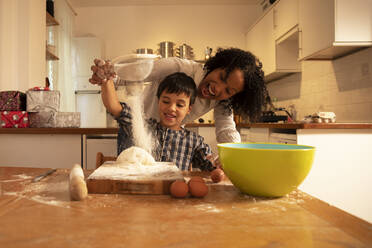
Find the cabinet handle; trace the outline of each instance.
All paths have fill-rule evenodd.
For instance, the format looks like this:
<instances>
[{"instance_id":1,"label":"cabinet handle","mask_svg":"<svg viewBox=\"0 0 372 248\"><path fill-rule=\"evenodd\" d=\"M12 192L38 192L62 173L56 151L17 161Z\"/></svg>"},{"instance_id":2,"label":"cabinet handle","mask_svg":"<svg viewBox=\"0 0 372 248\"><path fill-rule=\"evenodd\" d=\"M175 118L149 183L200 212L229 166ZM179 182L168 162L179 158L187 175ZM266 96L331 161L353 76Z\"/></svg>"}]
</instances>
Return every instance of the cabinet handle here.
<instances>
[{"instance_id":1,"label":"cabinet handle","mask_svg":"<svg viewBox=\"0 0 372 248\"><path fill-rule=\"evenodd\" d=\"M298 54L299 58L302 58L302 31L301 29L297 32L299 32L299 45Z\"/></svg>"},{"instance_id":2,"label":"cabinet handle","mask_svg":"<svg viewBox=\"0 0 372 248\"><path fill-rule=\"evenodd\" d=\"M273 9L273 28L276 29L277 27L276 21L277 11L276 9Z\"/></svg>"}]
</instances>

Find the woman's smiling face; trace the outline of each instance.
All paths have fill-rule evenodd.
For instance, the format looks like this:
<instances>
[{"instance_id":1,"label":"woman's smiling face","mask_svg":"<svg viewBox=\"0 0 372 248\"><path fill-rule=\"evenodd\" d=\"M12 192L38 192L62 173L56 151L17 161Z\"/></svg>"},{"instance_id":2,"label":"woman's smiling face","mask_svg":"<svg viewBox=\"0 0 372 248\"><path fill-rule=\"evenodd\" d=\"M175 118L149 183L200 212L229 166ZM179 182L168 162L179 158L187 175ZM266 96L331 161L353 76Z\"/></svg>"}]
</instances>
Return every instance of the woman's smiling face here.
<instances>
[{"instance_id":1,"label":"woman's smiling face","mask_svg":"<svg viewBox=\"0 0 372 248\"><path fill-rule=\"evenodd\" d=\"M183 120L190 111L191 110L190 101L190 96L188 96L184 93L177 94L175 93L168 93L165 89L161 94L159 98L159 110L160 122L162 126L175 130L180 130L181 124Z\"/></svg>"},{"instance_id":2,"label":"woman's smiling face","mask_svg":"<svg viewBox=\"0 0 372 248\"><path fill-rule=\"evenodd\" d=\"M198 88L198 96L202 98L214 100L225 100L242 91L244 87L244 74L240 69L236 69L230 72L229 76L226 79L226 73L225 69L219 68L212 71L203 79Z\"/></svg>"}]
</instances>

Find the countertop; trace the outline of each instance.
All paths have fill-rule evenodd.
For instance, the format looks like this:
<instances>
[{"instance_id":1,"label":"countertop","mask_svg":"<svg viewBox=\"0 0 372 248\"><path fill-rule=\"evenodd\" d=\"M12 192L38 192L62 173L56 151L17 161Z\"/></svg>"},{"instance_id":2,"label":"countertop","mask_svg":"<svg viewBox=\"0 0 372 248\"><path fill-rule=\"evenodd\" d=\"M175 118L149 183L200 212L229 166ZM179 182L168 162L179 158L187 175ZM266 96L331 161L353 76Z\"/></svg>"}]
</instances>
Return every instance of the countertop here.
<instances>
[{"instance_id":1,"label":"countertop","mask_svg":"<svg viewBox=\"0 0 372 248\"><path fill-rule=\"evenodd\" d=\"M239 124L236 126L243 128L248 128L252 127L261 128L267 128L288 129L372 129L372 123L308 123L294 122L292 123L261 123Z\"/></svg>"},{"instance_id":2,"label":"countertop","mask_svg":"<svg viewBox=\"0 0 372 248\"><path fill-rule=\"evenodd\" d=\"M205 177L210 191L206 198L195 198L175 199L167 195L138 195L92 194L83 202L70 202L68 191L68 169L62 169L36 183L31 183L31 178L48 170L39 168L0 167L0 247L177 247L284 247L288 248L327 247L372 247L372 224L355 217L298 190L284 197L278 198L261 198L240 194L228 180L213 185L207 174L195 173ZM185 176L190 176L190 172L186 172ZM91 172L86 171L86 176Z\"/></svg>"},{"instance_id":3,"label":"countertop","mask_svg":"<svg viewBox=\"0 0 372 248\"><path fill-rule=\"evenodd\" d=\"M260 128L266 128L289 129L372 129L372 123L305 123L296 122L292 123L253 123L245 124L241 123L237 124L237 128L249 128L253 127ZM0 128L0 134L117 134L119 128ZM214 124L205 124L191 123L186 125L186 127L214 127Z\"/></svg>"}]
</instances>

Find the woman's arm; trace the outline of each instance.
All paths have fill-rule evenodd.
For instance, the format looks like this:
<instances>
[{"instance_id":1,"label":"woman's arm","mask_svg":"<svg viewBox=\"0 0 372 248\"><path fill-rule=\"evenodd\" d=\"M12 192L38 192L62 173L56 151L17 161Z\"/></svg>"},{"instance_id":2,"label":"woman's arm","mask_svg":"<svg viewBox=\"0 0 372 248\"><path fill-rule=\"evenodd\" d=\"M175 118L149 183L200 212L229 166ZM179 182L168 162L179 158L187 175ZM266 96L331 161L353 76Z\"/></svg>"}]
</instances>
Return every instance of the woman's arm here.
<instances>
[{"instance_id":1,"label":"woman's arm","mask_svg":"<svg viewBox=\"0 0 372 248\"><path fill-rule=\"evenodd\" d=\"M118 118L123 108L121 106L117 96L113 80L109 80L106 82L101 84L101 95L103 103L108 112L110 112L114 117Z\"/></svg>"},{"instance_id":2,"label":"woman's arm","mask_svg":"<svg viewBox=\"0 0 372 248\"><path fill-rule=\"evenodd\" d=\"M232 142L241 142L241 138L239 133L236 129L236 125L233 119L233 111L224 105L226 104L218 103L214 109L215 129L217 142L219 143Z\"/></svg>"}]
</instances>

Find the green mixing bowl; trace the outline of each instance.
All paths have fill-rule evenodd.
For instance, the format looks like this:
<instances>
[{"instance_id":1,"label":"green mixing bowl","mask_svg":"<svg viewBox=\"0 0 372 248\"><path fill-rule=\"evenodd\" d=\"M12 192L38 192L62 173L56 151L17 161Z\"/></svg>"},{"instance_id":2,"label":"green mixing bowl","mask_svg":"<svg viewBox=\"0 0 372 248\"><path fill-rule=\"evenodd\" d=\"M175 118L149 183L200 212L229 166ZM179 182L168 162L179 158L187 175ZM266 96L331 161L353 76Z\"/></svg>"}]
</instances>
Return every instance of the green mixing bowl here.
<instances>
[{"instance_id":1,"label":"green mixing bowl","mask_svg":"<svg viewBox=\"0 0 372 248\"><path fill-rule=\"evenodd\" d=\"M311 168L314 159L315 147L302 145L265 143L223 143L218 145L219 156L224 172L235 186L242 192L251 195L269 197L277 197L286 195L295 189L301 184L308 174Z\"/></svg>"}]
</instances>

